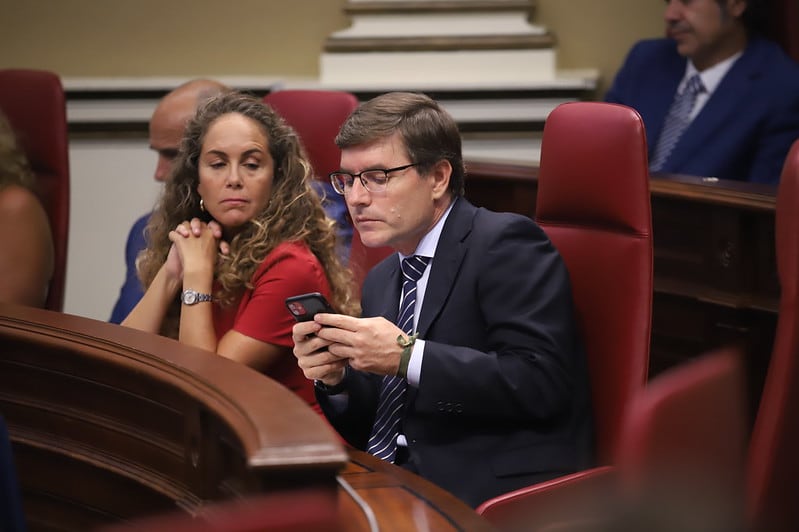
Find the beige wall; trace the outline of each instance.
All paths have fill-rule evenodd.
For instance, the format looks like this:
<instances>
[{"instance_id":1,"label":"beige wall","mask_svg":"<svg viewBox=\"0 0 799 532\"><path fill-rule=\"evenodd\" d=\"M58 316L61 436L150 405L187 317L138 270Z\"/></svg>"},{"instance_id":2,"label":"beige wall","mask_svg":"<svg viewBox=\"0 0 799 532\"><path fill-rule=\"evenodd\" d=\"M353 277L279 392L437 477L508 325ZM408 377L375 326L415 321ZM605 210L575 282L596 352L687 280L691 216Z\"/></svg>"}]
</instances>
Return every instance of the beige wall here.
<instances>
[{"instance_id":1,"label":"beige wall","mask_svg":"<svg viewBox=\"0 0 799 532\"><path fill-rule=\"evenodd\" d=\"M345 0L158 0L113 1L105 0L0 0L0 10L3 14L3 30L0 34L0 67L27 67L54 70L63 77L214 76L251 76L317 78L318 60L326 37L333 31L347 27L350 21L342 12ZM638 38L662 35L663 0L539 0L535 21L548 27L559 39L558 60L560 68L599 68L604 86L618 67L630 45Z\"/></svg>"},{"instance_id":2,"label":"beige wall","mask_svg":"<svg viewBox=\"0 0 799 532\"><path fill-rule=\"evenodd\" d=\"M23 0L0 0L0 10L3 14L3 29L0 33L0 66L34 67L55 70L63 77L154 76L228 75L316 77L318 57L328 33L348 26L348 19L342 12L345 0Z\"/></svg>"},{"instance_id":3,"label":"beige wall","mask_svg":"<svg viewBox=\"0 0 799 532\"><path fill-rule=\"evenodd\" d=\"M631 45L642 38L661 37L664 33L663 14L665 3L661 0L539 0L535 21L543 25L555 34L558 41L558 67L562 69L587 68L597 68L600 73L600 93L604 92L618 69Z\"/></svg>"},{"instance_id":4,"label":"beige wall","mask_svg":"<svg viewBox=\"0 0 799 532\"><path fill-rule=\"evenodd\" d=\"M0 0L3 26L0 36L0 67L48 68L66 78L152 77L177 78L197 76L258 77L281 79L317 79L319 57L329 33L350 26L341 9L347 0L153 0ZM75 135L70 139L71 209L65 312L102 320L107 320L125 274L123 261L125 238L133 220L150 209L161 189L151 178L156 159L144 135L98 138ZM558 60L561 69L599 68L605 83L618 67L631 43L641 37L658 35L661 31L662 0L539 0L534 20L548 27L559 39Z\"/></svg>"}]
</instances>

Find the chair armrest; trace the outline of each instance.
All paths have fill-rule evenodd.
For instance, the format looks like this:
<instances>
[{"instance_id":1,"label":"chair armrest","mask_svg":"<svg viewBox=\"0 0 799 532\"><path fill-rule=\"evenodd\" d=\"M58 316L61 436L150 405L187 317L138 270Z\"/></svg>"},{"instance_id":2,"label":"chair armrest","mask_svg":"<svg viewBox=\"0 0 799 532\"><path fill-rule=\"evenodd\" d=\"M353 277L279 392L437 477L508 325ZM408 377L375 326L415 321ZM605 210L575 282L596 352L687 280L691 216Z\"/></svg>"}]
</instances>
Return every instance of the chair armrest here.
<instances>
[{"instance_id":1,"label":"chair armrest","mask_svg":"<svg viewBox=\"0 0 799 532\"><path fill-rule=\"evenodd\" d=\"M534 530L565 519L570 520L595 517L597 511L602 511L604 502L611 496L616 469L612 466L600 466L529 486L497 496L482 503L475 511L501 530L512 530L519 529Z\"/></svg>"}]
</instances>

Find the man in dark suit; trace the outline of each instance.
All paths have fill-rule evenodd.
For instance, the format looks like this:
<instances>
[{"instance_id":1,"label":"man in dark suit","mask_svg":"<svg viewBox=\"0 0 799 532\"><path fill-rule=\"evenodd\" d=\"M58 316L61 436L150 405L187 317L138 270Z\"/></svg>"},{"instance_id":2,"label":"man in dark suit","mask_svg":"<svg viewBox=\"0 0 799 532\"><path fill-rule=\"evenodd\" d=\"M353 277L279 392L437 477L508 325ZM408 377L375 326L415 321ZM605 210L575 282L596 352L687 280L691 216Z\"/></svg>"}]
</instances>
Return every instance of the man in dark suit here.
<instances>
[{"instance_id":1,"label":"man in dark suit","mask_svg":"<svg viewBox=\"0 0 799 532\"><path fill-rule=\"evenodd\" d=\"M799 66L788 57L777 44L759 36L762 3L757 0L670 0L666 6L665 17L668 39L641 41L633 47L605 97L606 101L624 104L635 108L643 118L649 143L650 167L652 171L716 177L726 179L777 184L784 160L791 145L799 136ZM669 126L670 118L689 86L693 74L698 74L701 85L687 116L687 127L678 132Z\"/></svg>"},{"instance_id":2,"label":"man in dark suit","mask_svg":"<svg viewBox=\"0 0 799 532\"><path fill-rule=\"evenodd\" d=\"M495 495L591 465L593 436L586 361L574 319L569 276L560 256L541 229L528 217L479 209L463 198L464 176L460 134L452 117L426 95L390 92L361 105L344 124L335 142L342 150L340 171L330 175L336 190L344 195L352 219L366 246L390 246L397 251L369 272L362 288L362 318L336 314L317 314L314 321L294 325L295 355L306 376L316 382L317 396L328 419L349 443L417 473L474 506ZM393 385L405 390L391 410ZM406 258L416 272L414 281L404 262Z\"/></svg>"}]
</instances>

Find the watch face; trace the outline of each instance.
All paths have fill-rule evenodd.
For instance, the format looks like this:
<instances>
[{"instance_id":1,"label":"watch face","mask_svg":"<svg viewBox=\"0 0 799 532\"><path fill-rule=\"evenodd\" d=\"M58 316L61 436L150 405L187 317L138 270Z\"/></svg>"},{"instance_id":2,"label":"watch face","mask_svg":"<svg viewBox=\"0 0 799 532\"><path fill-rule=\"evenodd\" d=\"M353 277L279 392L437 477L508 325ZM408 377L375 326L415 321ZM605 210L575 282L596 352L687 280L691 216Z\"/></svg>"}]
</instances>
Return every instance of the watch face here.
<instances>
[{"instance_id":1,"label":"watch face","mask_svg":"<svg viewBox=\"0 0 799 532\"><path fill-rule=\"evenodd\" d=\"M188 305L193 305L198 303L207 302L212 302L214 297L210 294L199 293L195 290L190 289L182 290L181 296L181 300L183 304Z\"/></svg>"}]
</instances>

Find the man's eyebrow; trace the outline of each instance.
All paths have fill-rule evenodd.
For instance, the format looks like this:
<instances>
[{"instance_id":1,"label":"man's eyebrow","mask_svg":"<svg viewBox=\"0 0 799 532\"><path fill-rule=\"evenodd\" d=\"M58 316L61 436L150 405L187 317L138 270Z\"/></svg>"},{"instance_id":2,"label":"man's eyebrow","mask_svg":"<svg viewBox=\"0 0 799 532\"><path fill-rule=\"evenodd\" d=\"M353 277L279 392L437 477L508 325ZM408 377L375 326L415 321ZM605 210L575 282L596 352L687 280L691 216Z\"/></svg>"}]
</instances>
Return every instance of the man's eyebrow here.
<instances>
[{"instance_id":1,"label":"man's eyebrow","mask_svg":"<svg viewBox=\"0 0 799 532\"><path fill-rule=\"evenodd\" d=\"M385 165L377 164L373 164L375 165L370 165L366 167L360 172L354 172L348 169L341 168L335 172L339 173L347 173L351 175L359 174L365 172L376 170L386 170L388 167Z\"/></svg>"}]
</instances>

